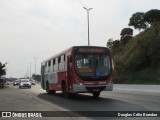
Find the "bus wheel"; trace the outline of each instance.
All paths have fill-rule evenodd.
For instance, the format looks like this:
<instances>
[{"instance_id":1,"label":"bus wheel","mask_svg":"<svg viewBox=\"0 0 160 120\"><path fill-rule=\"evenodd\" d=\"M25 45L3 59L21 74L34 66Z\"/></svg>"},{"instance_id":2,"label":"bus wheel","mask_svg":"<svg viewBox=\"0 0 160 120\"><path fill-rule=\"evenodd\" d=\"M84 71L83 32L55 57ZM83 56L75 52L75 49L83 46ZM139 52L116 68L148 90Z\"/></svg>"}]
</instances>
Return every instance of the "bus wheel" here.
<instances>
[{"instance_id":1,"label":"bus wheel","mask_svg":"<svg viewBox=\"0 0 160 120\"><path fill-rule=\"evenodd\" d=\"M94 92L92 93L94 98L98 98L100 94L100 92Z\"/></svg>"},{"instance_id":2,"label":"bus wheel","mask_svg":"<svg viewBox=\"0 0 160 120\"><path fill-rule=\"evenodd\" d=\"M66 85L64 81L62 84L62 94L65 98L69 98L69 93L67 91Z\"/></svg>"},{"instance_id":3,"label":"bus wheel","mask_svg":"<svg viewBox=\"0 0 160 120\"><path fill-rule=\"evenodd\" d=\"M53 93L51 92L53 91L49 90L49 83L47 81L46 86L46 91L49 95Z\"/></svg>"}]
</instances>

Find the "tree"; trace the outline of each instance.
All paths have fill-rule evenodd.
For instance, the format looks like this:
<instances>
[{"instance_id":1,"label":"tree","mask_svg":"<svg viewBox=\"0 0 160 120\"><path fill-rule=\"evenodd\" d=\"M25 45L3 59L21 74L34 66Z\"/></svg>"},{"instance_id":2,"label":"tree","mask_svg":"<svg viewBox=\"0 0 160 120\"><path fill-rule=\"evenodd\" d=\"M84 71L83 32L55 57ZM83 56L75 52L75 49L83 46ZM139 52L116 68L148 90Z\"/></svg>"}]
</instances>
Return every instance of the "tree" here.
<instances>
[{"instance_id":1,"label":"tree","mask_svg":"<svg viewBox=\"0 0 160 120\"><path fill-rule=\"evenodd\" d=\"M123 47L120 41L121 40L113 40L113 38L110 38L106 44L106 45L111 51L113 56L120 51L121 51L122 47Z\"/></svg>"},{"instance_id":2,"label":"tree","mask_svg":"<svg viewBox=\"0 0 160 120\"><path fill-rule=\"evenodd\" d=\"M118 48L120 45L120 41L118 40L114 40L113 43L113 48Z\"/></svg>"},{"instance_id":3,"label":"tree","mask_svg":"<svg viewBox=\"0 0 160 120\"><path fill-rule=\"evenodd\" d=\"M152 24L156 22L160 21L160 10L154 9L151 10L145 13L144 17L145 21L149 23L150 24Z\"/></svg>"},{"instance_id":4,"label":"tree","mask_svg":"<svg viewBox=\"0 0 160 120\"><path fill-rule=\"evenodd\" d=\"M106 46L110 49L114 51L118 49L119 48L121 44L119 40L114 40L111 38L110 38L107 43Z\"/></svg>"},{"instance_id":5,"label":"tree","mask_svg":"<svg viewBox=\"0 0 160 120\"><path fill-rule=\"evenodd\" d=\"M133 33L133 29L129 28L123 28L120 34L121 35L121 39L120 39L123 44L125 45L132 37Z\"/></svg>"},{"instance_id":6,"label":"tree","mask_svg":"<svg viewBox=\"0 0 160 120\"><path fill-rule=\"evenodd\" d=\"M110 38L107 43L106 46L110 49L112 50L113 44L113 38Z\"/></svg>"},{"instance_id":7,"label":"tree","mask_svg":"<svg viewBox=\"0 0 160 120\"><path fill-rule=\"evenodd\" d=\"M133 34L133 29L131 28L123 28L120 34L122 37L128 36L132 36Z\"/></svg>"},{"instance_id":8,"label":"tree","mask_svg":"<svg viewBox=\"0 0 160 120\"><path fill-rule=\"evenodd\" d=\"M133 14L129 21L129 25L128 23L129 26L133 26L134 28L139 30L140 31L142 29L146 29L148 25L146 21L145 22L144 17L145 13L141 12L136 12L138 13Z\"/></svg>"},{"instance_id":9,"label":"tree","mask_svg":"<svg viewBox=\"0 0 160 120\"><path fill-rule=\"evenodd\" d=\"M112 52L113 56L120 52L122 50L123 46L120 41L121 40L115 40L111 43L113 44L112 47Z\"/></svg>"},{"instance_id":10,"label":"tree","mask_svg":"<svg viewBox=\"0 0 160 120\"><path fill-rule=\"evenodd\" d=\"M32 77L33 79L39 82L41 81L41 75L37 75L33 74Z\"/></svg>"},{"instance_id":11,"label":"tree","mask_svg":"<svg viewBox=\"0 0 160 120\"><path fill-rule=\"evenodd\" d=\"M5 67L7 63L3 64L0 62L0 78L2 75L6 75L6 71Z\"/></svg>"}]
</instances>

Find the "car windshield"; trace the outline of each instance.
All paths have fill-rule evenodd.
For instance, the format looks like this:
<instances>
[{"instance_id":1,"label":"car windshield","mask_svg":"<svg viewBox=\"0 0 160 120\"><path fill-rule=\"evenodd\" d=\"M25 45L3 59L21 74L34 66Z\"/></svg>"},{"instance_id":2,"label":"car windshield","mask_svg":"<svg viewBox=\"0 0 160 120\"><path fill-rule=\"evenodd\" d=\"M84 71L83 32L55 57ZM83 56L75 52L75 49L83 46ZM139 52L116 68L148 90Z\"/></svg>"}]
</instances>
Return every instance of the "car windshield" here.
<instances>
[{"instance_id":1,"label":"car windshield","mask_svg":"<svg viewBox=\"0 0 160 120\"><path fill-rule=\"evenodd\" d=\"M104 54L79 54L81 55L76 55L75 58L76 69L77 73L81 76L90 76L97 77L104 76L102 77L109 75L110 73L111 68L110 63L110 59L108 55Z\"/></svg>"},{"instance_id":2,"label":"car windshield","mask_svg":"<svg viewBox=\"0 0 160 120\"><path fill-rule=\"evenodd\" d=\"M21 82L31 82L28 80L21 80Z\"/></svg>"}]
</instances>

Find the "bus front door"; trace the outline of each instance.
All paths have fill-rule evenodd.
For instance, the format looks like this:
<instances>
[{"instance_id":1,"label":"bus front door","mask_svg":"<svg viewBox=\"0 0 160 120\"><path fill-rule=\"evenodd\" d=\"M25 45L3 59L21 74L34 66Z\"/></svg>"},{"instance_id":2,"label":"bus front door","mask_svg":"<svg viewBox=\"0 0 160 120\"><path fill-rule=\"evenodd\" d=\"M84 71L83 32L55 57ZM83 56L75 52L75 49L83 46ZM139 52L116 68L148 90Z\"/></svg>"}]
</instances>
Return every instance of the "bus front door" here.
<instances>
[{"instance_id":1,"label":"bus front door","mask_svg":"<svg viewBox=\"0 0 160 120\"><path fill-rule=\"evenodd\" d=\"M43 65L41 68L41 76L42 74L41 82L41 86L44 90L45 88L45 84L44 71L45 67Z\"/></svg>"},{"instance_id":2,"label":"bus front door","mask_svg":"<svg viewBox=\"0 0 160 120\"><path fill-rule=\"evenodd\" d=\"M68 73L67 71L68 75L68 79L69 87L69 91L73 92L71 91L73 91L73 87L72 76L72 56L68 56L68 60L67 67L68 71L67 69Z\"/></svg>"}]
</instances>

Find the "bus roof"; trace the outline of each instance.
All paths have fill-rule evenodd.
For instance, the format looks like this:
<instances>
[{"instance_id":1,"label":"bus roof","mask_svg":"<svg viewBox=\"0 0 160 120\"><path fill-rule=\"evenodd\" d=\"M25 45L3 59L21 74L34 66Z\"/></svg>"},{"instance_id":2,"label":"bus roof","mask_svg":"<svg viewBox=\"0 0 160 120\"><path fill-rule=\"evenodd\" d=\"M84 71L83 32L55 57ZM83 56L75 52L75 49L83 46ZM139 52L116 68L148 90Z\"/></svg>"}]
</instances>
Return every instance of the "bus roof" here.
<instances>
[{"instance_id":1,"label":"bus roof","mask_svg":"<svg viewBox=\"0 0 160 120\"><path fill-rule=\"evenodd\" d=\"M69 51L75 48L82 48L80 47L87 48L96 48L94 47L99 48L105 48L109 49L107 47L97 46L71 46L73 47L69 47L69 48L62 51L57 54L56 54L51 57L50 57L47 59L41 62L43 63L50 60L63 54L67 52L68 51Z\"/></svg>"}]
</instances>

